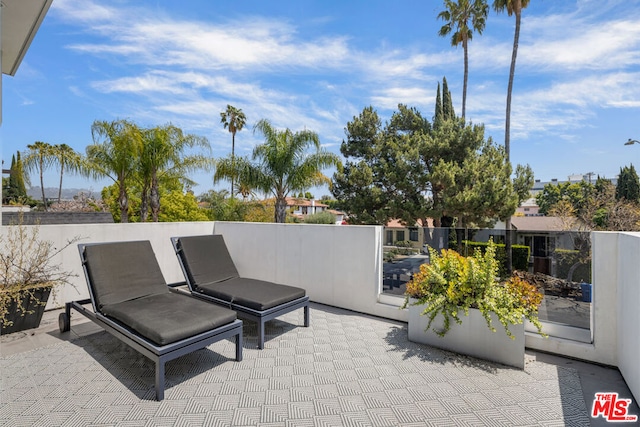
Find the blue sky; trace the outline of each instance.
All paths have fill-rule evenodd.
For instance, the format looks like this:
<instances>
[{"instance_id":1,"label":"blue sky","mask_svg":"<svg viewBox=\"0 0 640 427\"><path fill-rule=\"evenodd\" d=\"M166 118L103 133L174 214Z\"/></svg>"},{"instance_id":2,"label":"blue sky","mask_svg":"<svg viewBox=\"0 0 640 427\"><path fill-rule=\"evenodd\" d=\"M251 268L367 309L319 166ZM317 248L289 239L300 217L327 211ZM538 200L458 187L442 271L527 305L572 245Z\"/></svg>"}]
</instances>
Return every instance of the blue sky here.
<instances>
[{"instance_id":1,"label":"blue sky","mask_svg":"<svg viewBox=\"0 0 640 427\"><path fill-rule=\"evenodd\" d=\"M462 109L463 49L450 47L450 39L439 37L441 1L360 1L308 0L274 1L251 0L239 2L201 1L55 0L15 77L3 78L2 156L7 167L13 153L38 140L54 144L66 143L82 153L92 141L90 129L93 121L129 118L144 127L172 123L209 140L215 158L230 154L231 136L221 125L219 113L229 104L242 109L248 118L247 128L236 135L236 154L247 155L262 139L250 130L256 121L265 117L277 127L317 131L324 147L338 154L346 123L370 104L387 120L400 102L417 108L427 117L432 117L437 83L446 76L458 114ZM612 0L532 0L523 14L512 106L511 160L515 164L529 164L542 181L590 172L612 178L628 163L640 164L640 145L624 146L626 139L640 139L640 5L636 2ZM467 119L486 125L486 135L503 144L506 94L515 18L491 11L484 34L476 34L469 47L469 86L467 98ZM212 185L211 173L193 173L196 195L212 188L228 188L227 184ZM110 181L90 181L69 175L64 187L90 188L97 193ZM45 186L57 186L57 173L52 169L45 177ZM311 190L316 197L330 193L327 188Z\"/></svg>"}]
</instances>

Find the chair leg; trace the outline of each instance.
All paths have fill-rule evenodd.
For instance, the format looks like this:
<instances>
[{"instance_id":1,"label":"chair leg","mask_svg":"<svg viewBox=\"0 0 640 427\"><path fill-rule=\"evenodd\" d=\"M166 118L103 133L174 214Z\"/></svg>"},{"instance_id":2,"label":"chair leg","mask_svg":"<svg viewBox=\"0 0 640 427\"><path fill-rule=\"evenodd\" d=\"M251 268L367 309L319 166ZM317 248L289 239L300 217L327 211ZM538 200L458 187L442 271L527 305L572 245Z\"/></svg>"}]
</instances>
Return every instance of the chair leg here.
<instances>
[{"instance_id":1,"label":"chair leg","mask_svg":"<svg viewBox=\"0 0 640 427\"><path fill-rule=\"evenodd\" d=\"M304 308L304 325L305 327L309 327L310 323L310 316L309 307L307 304Z\"/></svg>"},{"instance_id":2,"label":"chair leg","mask_svg":"<svg viewBox=\"0 0 640 427\"><path fill-rule=\"evenodd\" d=\"M242 362L243 352L243 343L242 328L239 333L236 336L236 361L240 362L241 360Z\"/></svg>"},{"instance_id":3,"label":"chair leg","mask_svg":"<svg viewBox=\"0 0 640 427\"><path fill-rule=\"evenodd\" d=\"M164 360L156 360L155 386L156 392L156 397L157 401L161 401L164 399L165 383L164 379L165 375L165 364Z\"/></svg>"},{"instance_id":4,"label":"chair leg","mask_svg":"<svg viewBox=\"0 0 640 427\"><path fill-rule=\"evenodd\" d=\"M259 319L258 322L258 346L259 350L264 348L265 334L265 322L263 319Z\"/></svg>"}]
</instances>

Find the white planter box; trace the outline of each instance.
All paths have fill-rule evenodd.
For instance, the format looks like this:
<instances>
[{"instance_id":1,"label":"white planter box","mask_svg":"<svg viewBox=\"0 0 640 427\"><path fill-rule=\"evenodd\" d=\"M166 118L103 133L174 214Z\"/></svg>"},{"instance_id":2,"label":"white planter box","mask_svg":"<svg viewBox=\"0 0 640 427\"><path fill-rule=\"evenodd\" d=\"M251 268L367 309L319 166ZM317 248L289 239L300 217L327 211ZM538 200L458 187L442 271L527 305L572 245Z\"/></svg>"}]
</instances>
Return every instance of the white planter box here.
<instances>
[{"instance_id":1,"label":"white planter box","mask_svg":"<svg viewBox=\"0 0 640 427\"><path fill-rule=\"evenodd\" d=\"M444 337L438 336L432 329L443 330L443 319L441 315L436 318L428 331L424 331L428 323L428 316L421 316L426 305L413 306L408 307L409 312L408 327L408 336L410 341L425 344L434 347L523 369L524 365L525 336L523 324L513 325L509 328L515 339L509 338L495 315L492 315L492 324L497 332L492 332L487 326L486 321L478 309L469 309L469 316L464 316L464 311L459 312L463 324L457 324L452 318L450 328Z\"/></svg>"}]
</instances>

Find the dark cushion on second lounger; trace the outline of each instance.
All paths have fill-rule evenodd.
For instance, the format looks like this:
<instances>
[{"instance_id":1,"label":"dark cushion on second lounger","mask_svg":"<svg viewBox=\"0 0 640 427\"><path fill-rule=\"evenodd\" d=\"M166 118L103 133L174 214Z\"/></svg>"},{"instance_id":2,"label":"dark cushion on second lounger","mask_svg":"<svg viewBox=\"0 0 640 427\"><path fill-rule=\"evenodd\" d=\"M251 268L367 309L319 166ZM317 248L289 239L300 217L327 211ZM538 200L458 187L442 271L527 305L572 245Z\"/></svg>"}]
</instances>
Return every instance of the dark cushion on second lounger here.
<instances>
[{"instance_id":1,"label":"dark cushion on second lounger","mask_svg":"<svg viewBox=\"0 0 640 427\"><path fill-rule=\"evenodd\" d=\"M198 286L197 290L204 294L229 302L250 308L259 311L263 311L305 296L305 290L301 288L253 279L237 277L229 279L222 282L203 284Z\"/></svg>"},{"instance_id":2,"label":"dark cushion on second lounger","mask_svg":"<svg viewBox=\"0 0 640 427\"><path fill-rule=\"evenodd\" d=\"M187 272L191 283L197 286L203 283L210 283L223 281L240 276L229 253L222 235L206 235L204 236L198 236L180 237L179 242L180 248L183 252L183 261L188 264Z\"/></svg>"},{"instance_id":3,"label":"dark cushion on second lounger","mask_svg":"<svg viewBox=\"0 0 640 427\"><path fill-rule=\"evenodd\" d=\"M166 345L216 328L234 321L237 317L234 311L185 295L172 292L167 289L166 293L156 294L102 307L103 314L119 321L143 336L159 345Z\"/></svg>"}]
</instances>

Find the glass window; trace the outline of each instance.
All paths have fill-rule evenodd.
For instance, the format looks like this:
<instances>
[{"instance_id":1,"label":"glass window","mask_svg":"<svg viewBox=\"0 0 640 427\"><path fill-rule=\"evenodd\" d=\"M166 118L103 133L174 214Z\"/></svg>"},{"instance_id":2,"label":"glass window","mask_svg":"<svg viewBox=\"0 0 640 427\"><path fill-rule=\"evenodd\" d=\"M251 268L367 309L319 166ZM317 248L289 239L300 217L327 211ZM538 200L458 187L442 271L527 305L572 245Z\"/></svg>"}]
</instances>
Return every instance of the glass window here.
<instances>
[{"instance_id":1,"label":"glass window","mask_svg":"<svg viewBox=\"0 0 640 427\"><path fill-rule=\"evenodd\" d=\"M391 230L386 230L386 237L385 244L388 245L393 245L393 231Z\"/></svg>"},{"instance_id":2,"label":"glass window","mask_svg":"<svg viewBox=\"0 0 640 427\"><path fill-rule=\"evenodd\" d=\"M419 236L418 229L414 227L409 229L409 240L414 242L418 242L419 240Z\"/></svg>"}]
</instances>

